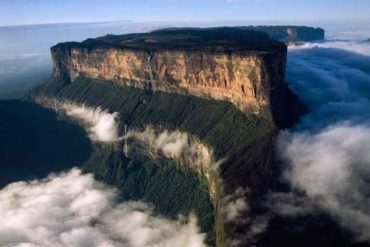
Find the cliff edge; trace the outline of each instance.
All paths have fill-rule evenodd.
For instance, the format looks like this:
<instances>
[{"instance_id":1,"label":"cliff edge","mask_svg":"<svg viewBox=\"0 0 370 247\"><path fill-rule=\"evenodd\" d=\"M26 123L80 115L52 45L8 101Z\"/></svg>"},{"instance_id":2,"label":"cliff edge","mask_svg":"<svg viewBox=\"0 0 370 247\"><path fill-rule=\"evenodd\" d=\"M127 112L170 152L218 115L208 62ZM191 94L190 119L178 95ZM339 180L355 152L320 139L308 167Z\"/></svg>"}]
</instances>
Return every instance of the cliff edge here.
<instances>
[{"instance_id":1,"label":"cliff edge","mask_svg":"<svg viewBox=\"0 0 370 247\"><path fill-rule=\"evenodd\" d=\"M192 205L199 202L193 198L193 189L183 193L177 193L192 184L207 187L209 194L205 193L204 205L199 205L197 213L201 227L208 235L207 244L219 246L255 246L261 240L253 231L253 226L263 213L262 197L273 187L276 178L273 161L273 143L278 131L277 127L282 127L295 122L301 107L284 82L287 47L284 43L272 40L267 33L237 28L215 28L207 29L189 28L187 29L167 29L143 34L109 35L79 43L75 42L61 43L51 48L54 65L54 76L48 82L36 89L30 97L41 104L43 100L57 99L107 109L118 114L120 123L124 123L119 132L126 133L126 128L135 131L143 131L144 126L150 126L159 133L164 130L168 133L180 131L198 142L198 146L206 147L210 161L197 166L184 167L186 172L194 172L199 178L199 185L183 182L171 194L145 198L166 213L170 209L175 213L183 212L183 198L173 199L172 195L180 194ZM117 167L117 160L125 160L122 143L114 144L111 151L104 145L92 162L95 169L87 171L100 175L102 180L121 185L126 179L119 176L106 176L105 171L119 172L130 166L123 163ZM235 215L230 215L230 206L242 201L242 208ZM174 164L167 169L184 170L180 160L174 160ZM154 180L148 177L136 182L143 183ZM174 201L178 202L177 212L172 205ZM154 166L161 170L164 166ZM108 158L102 160L101 155Z\"/></svg>"},{"instance_id":2,"label":"cliff edge","mask_svg":"<svg viewBox=\"0 0 370 247\"><path fill-rule=\"evenodd\" d=\"M89 39L81 43L74 42L62 43L51 48L54 65L54 76L66 75L72 82L80 76L96 79L112 80L121 85L137 87L152 92L159 91L219 100L228 101L232 103L244 112L270 117L271 115L269 110L273 93L281 91L284 86L284 82L287 49L285 44L271 39L266 33L238 28L214 28L206 29L191 28L187 29L166 29L142 34L116 35L109 35L95 39Z\"/></svg>"}]
</instances>

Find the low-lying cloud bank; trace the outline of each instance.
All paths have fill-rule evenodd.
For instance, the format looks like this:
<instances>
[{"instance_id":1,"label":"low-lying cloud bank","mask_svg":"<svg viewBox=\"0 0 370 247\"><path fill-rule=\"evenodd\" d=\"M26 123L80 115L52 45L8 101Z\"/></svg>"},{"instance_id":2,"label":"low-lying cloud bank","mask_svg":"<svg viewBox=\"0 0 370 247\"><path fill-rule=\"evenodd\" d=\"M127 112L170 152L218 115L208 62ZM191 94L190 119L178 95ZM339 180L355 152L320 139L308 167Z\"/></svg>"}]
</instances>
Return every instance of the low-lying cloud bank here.
<instances>
[{"instance_id":1,"label":"low-lying cloud bank","mask_svg":"<svg viewBox=\"0 0 370 247\"><path fill-rule=\"evenodd\" d=\"M272 208L280 214L292 217L313 213L321 210L332 216L345 229L353 233L356 240L370 242L370 152L370 49L370 45L361 41L347 40L332 41L291 48L289 54L287 76L292 88L308 106L312 112L302 119L302 123L291 130L281 133L277 145L278 152L285 166L284 173L284 178L292 187L293 191L289 193L274 194L269 198Z\"/></svg>"},{"instance_id":2,"label":"low-lying cloud bank","mask_svg":"<svg viewBox=\"0 0 370 247\"><path fill-rule=\"evenodd\" d=\"M370 130L369 126L351 125L340 125L329 127L322 131L316 134L304 133L285 133L280 138L279 150L288 166L284 174L286 179L295 188L304 192L309 201L301 204L295 200L293 207L296 210L289 210L284 214L292 216L301 215L313 212L315 208L319 208L330 214L334 218L345 228L356 235L357 240L366 241L370 241L370 189L369 185L370 173L370 155L369 151L370 143ZM284 204L288 198L280 198ZM283 211L285 207L279 206Z\"/></svg>"},{"instance_id":3,"label":"low-lying cloud bank","mask_svg":"<svg viewBox=\"0 0 370 247\"><path fill-rule=\"evenodd\" d=\"M0 217L2 221L0 228L0 246L9 247L21 246L34 247L38 246L47 247L65 247L69 246L80 247L90 246L105 247L126 247L165 246L199 247L204 246L205 234L200 233L196 219L193 215L188 219L170 220L154 214L149 206L141 202L116 203L116 194L114 190L94 180L92 175L82 175L78 169L73 169L69 172L51 176L43 180L38 181L13 183L0 191Z\"/></svg>"},{"instance_id":4,"label":"low-lying cloud bank","mask_svg":"<svg viewBox=\"0 0 370 247\"><path fill-rule=\"evenodd\" d=\"M337 42L332 41L326 43L310 44L303 47L297 47L289 50L287 77L291 87L299 96L310 109L312 112L303 118L304 129L311 128L321 128L326 125L349 120L353 123L357 123L370 120L370 114L368 110L370 95L370 45L357 42L357 46L351 50L351 45L346 46L346 50L337 48ZM361 46L365 53L358 53L362 50L356 47ZM349 45L355 41L348 41Z\"/></svg>"}]
</instances>

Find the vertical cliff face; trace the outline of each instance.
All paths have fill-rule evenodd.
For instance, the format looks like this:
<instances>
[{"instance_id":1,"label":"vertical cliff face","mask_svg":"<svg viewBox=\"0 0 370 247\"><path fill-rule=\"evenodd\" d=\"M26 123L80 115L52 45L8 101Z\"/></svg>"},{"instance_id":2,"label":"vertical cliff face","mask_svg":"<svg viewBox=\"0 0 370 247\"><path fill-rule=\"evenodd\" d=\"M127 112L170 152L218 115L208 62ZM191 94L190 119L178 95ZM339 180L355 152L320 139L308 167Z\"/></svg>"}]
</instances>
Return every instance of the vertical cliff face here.
<instances>
[{"instance_id":1,"label":"vertical cliff face","mask_svg":"<svg viewBox=\"0 0 370 247\"><path fill-rule=\"evenodd\" d=\"M122 123L134 128L151 125L159 129L164 125L173 131L180 129L199 142L192 150L198 155L207 147L206 160L190 168L207 177L208 186L215 209L216 235L217 246L252 246L256 243L253 235L249 234L253 225L249 213L259 207L259 199L264 195L273 179L272 156L272 143L277 131L276 113L283 116L288 108L286 86L283 82L285 74L286 56L287 49L283 43L272 41L267 34L238 28L222 28L218 29L194 29L157 31L152 33L117 36L110 35L100 38L79 43L62 43L51 48L54 65L54 78L38 90L35 97L44 96L66 99L96 106L103 106L120 113ZM229 214L231 205L242 203L242 208L234 215ZM187 163L186 158L169 156L179 163ZM67 77L69 83L62 79Z\"/></svg>"},{"instance_id":2,"label":"vertical cliff face","mask_svg":"<svg viewBox=\"0 0 370 247\"><path fill-rule=\"evenodd\" d=\"M235 47L231 42L229 48L227 42L213 46L172 47L168 48L144 47L136 45L128 48L126 40L119 46L110 46L105 43L98 42L92 46L87 43L76 43L60 44L52 48L52 55L54 63L54 77L65 73L72 81L81 76L115 81L121 85L131 86L148 90L182 94L227 101L231 102L243 111L256 114L262 113L271 103L270 96L272 90L282 87L284 78L286 55L286 48L282 43L270 41L263 34L261 44L254 43L250 46L246 43ZM145 37L145 44L159 42L155 37Z\"/></svg>"}]
</instances>

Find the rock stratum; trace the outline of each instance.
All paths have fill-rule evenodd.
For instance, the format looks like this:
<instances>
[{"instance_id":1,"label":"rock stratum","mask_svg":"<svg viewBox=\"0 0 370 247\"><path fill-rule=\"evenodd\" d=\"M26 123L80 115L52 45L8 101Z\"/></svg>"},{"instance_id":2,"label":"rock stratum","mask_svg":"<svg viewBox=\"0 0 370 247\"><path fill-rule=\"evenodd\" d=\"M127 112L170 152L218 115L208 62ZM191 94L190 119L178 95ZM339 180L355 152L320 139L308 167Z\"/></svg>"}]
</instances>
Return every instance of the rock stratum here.
<instances>
[{"instance_id":1,"label":"rock stratum","mask_svg":"<svg viewBox=\"0 0 370 247\"><path fill-rule=\"evenodd\" d=\"M289 90L284 82L287 50L286 44L275 41L266 33L244 28L219 28L203 29L192 28L188 29L166 29L143 34L109 35L79 43L75 42L61 43L51 48L54 65L53 78L30 93L30 99L41 104L46 99L75 102L93 107L102 107L118 113L121 133L128 129L140 135L145 132L145 126L151 126L155 138L160 132L185 134L189 136L190 144L196 140L195 150L207 148L206 162L186 167L187 160L173 158L169 161L157 160L148 165L145 159L136 164L136 155L141 157L144 153L127 155L122 143L111 145L98 145L89 161L83 165L86 172L92 172L100 179L117 187L129 199L142 199L155 205L160 212L172 216L189 213L194 210L199 219L200 226L208 235L207 244L213 246L274 246L282 234L291 235L290 228L282 228L284 232L276 235L267 229L265 220L266 210L263 205L263 197L276 183L277 176L273 161L273 143L279 129L293 124L305 109ZM151 160L153 156L149 153L147 157ZM199 178L198 184L193 181Z\"/></svg>"},{"instance_id":2,"label":"rock stratum","mask_svg":"<svg viewBox=\"0 0 370 247\"><path fill-rule=\"evenodd\" d=\"M72 81L82 75L90 78L112 80L121 85L132 86L154 92L158 91L188 95L227 101L231 102L243 111L260 115L271 103L271 95L273 91L279 91L283 86L287 50L284 44L270 39L267 34L254 31L229 28L219 28L217 29L171 29L142 34L115 36L111 35L96 39L87 40L81 43L62 43L51 48L54 65L54 77L65 73Z\"/></svg>"}]
</instances>

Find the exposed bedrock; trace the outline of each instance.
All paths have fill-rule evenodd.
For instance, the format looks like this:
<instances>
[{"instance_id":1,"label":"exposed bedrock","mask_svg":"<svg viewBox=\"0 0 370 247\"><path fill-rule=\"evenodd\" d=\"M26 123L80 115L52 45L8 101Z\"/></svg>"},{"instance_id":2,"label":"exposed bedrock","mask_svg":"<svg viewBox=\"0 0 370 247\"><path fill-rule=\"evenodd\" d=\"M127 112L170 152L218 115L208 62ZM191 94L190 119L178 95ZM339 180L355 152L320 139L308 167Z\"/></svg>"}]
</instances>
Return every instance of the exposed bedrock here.
<instances>
[{"instance_id":1,"label":"exposed bedrock","mask_svg":"<svg viewBox=\"0 0 370 247\"><path fill-rule=\"evenodd\" d=\"M96 39L91 39L81 43L62 43L51 48L55 71L52 78L32 93L31 98L36 101L44 97L102 108L119 114L120 123L137 132L127 137L139 139L150 134L156 139L161 135L161 129L167 131L167 135L179 133L176 137L181 139L182 132L190 138L186 142L191 143L195 154L206 158L204 164L196 163L191 167L206 178L214 207L217 246L252 246L258 243L258 236L264 225L263 213L259 210L263 196L274 182L274 168L272 162L273 142L279 128L284 128L295 122L304 109L284 83L287 49L285 44L271 40L267 34L238 28L216 28L212 29L184 29L164 30L146 34L137 34L117 36L110 35ZM178 164L185 164L190 161L184 155L180 156L163 155L176 160ZM150 155L159 153L148 144L143 150ZM144 139L144 143L156 144L158 140ZM145 133L145 126L153 126L152 133ZM131 151L143 146L133 144ZM166 154L164 150L159 150L161 154Z\"/></svg>"},{"instance_id":2,"label":"exposed bedrock","mask_svg":"<svg viewBox=\"0 0 370 247\"><path fill-rule=\"evenodd\" d=\"M125 36L121 37L119 42L109 43L109 39L88 40L82 43L63 43L52 48L52 55L54 63L54 77L63 74L68 76L72 81L82 75L90 78L112 80L118 84L132 86L153 91L161 91L186 95L188 94L201 97L229 101L245 112L259 114L269 117L269 107L271 103L271 92L282 88L285 74L286 54L287 50L284 44L271 40L263 33L234 29L226 29L236 33L236 37L231 36L219 37L207 37L215 31L200 31L189 38L185 36L184 40L172 40L177 44L184 41L183 45L173 46L167 43L160 46L155 44L162 42L163 37L171 39L174 34L181 38L182 33L178 34L179 30L158 32L150 34L138 34L140 40L134 36L129 39ZM198 37L198 35L208 35L203 38L210 40L208 44L192 43L193 36ZM261 36L253 37L257 34Z\"/></svg>"}]
</instances>

